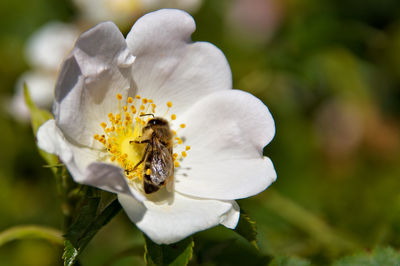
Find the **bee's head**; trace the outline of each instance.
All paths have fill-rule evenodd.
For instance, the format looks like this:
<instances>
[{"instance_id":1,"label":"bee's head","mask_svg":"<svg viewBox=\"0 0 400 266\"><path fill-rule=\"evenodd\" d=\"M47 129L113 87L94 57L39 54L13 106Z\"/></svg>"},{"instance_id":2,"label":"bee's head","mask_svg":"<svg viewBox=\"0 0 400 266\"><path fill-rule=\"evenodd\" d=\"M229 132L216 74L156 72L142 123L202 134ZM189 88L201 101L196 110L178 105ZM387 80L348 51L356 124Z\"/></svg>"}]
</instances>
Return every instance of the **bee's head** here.
<instances>
[{"instance_id":1,"label":"bee's head","mask_svg":"<svg viewBox=\"0 0 400 266\"><path fill-rule=\"evenodd\" d=\"M159 117L157 117L150 119L147 123L147 125L152 126L163 126L168 125L168 121L164 119Z\"/></svg>"}]
</instances>

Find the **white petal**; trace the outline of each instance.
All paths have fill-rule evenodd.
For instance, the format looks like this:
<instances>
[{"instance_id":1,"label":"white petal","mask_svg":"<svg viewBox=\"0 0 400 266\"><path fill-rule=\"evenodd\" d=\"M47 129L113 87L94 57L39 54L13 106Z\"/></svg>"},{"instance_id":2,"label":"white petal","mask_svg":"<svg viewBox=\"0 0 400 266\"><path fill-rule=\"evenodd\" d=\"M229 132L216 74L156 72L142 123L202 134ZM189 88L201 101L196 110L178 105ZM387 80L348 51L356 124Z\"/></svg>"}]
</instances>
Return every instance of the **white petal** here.
<instances>
[{"instance_id":1,"label":"white petal","mask_svg":"<svg viewBox=\"0 0 400 266\"><path fill-rule=\"evenodd\" d=\"M105 22L100 24L81 35L76 43L75 47L63 65L56 87L55 95L56 101L54 108L55 117L58 125L66 137L82 145L91 147L94 141L93 134L98 133L102 133L101 122L107 120L107 113L118 111L118 102L116 98L117 92L126 97L128 95L135 95L134 91L131 87L131 82L130 67L134 60L134 58L126 47L126 43L119 29L112 22Z\"/></svg>"},{"instance_id":2,"label":"white petal","mask_svg":"<svg viewBox=\"0 0 400 266\"><path fill-rule=\"evenodd\" d=\"M80 172L74 161L73 150L72 152L71 146L65 139L62 134L62 133L55 123L55 120L52 119L47 121L38 129L37 134L37 140L39 148L49 153L59 156L62 161L66 164L72 175L77 182L81 181L83 177Z\"/></svg>"},{"instance_id":3,"label":"white petal","mask_svg":"<svg viewBox=\"0 0 400 266\"><path fill-rule=\"evenodd\" d=\"M231 73L228 62L222 52L212 44L204 42L192 43L190 37L195 29L194 19L184 11L171 9L166 9L150 13L139 19L134 25L127 37L128 46L136 60L132 66L133 76L137 86L139 95L154 99L157 105L158 113L163 114L166 101L172 101L174 105L173 113L181 113L202 97L216 91L231 89L232 85Z\"/></svg>"},{"instance_id":4,"label":"white petal","mask_svg":"<svg viewBox=\"0 0 400 266\"><path fill-rule=\"evenodd\" d=\"M175 189L182 193L198 197L228 200L249 197L262 191L276 179L276 174L271 161L267 158L262 156L264 146L270 142L275 132L274 121L268 109L260 100L248 93L241 91L234 90L215 93L196 103L177 123L182 122L186 123L186 128L178 132L185 141L183 146L188 145L192 147L176 172Z\"/></svg>"},{"instance_id":5,"label":"white petal","mask_svg":"<svg viewBox=\"0 0 400 266\"><path fill-rule=\"evenodd\" d=\"M18 80L16 84L16 91L11 103L11 109L12 113L16 118L27 121L29 119L30 115L29 111L25 103L23 92L23 86L25 82L27 84L29 93L34 103L41 108L50 109L54 98L54 88L56 80L56 76L51 73L36 71L30 71L24 73Z\"/></svg>"},{"instance_id":6,"label":"white petal","mask_svg":"<svg viewBox=\"0 0 400 266\"><path fill-rule=\"evenodd\" d=\"M26 52L29 62L36 67L47 70L47 71L56 72L61 63L64 58L72 48L74 43L78 36L79 32L75 25L58 22L50 22L38 30L28 41Z\"/></svg>"},{"instance_id":7,"label":"white petal","mask_svg":"<svg viewBox=\"0 0 400 266\"><path fill-rule=\"evenodd\" d=\"M227 225L231 228L235 227L238 221L239 215L238 205L233 201L222 201L192 198L175 193L173 200L160 201L145 201L142 203L129 196L119 193L118 198L122 206L129 217L138 227L141 230L157 244L170 244L179 241L192 234L209 228L217 225L221 223Z\"/></svg>"},{"instance_id":8,"label":"white petal","mask_svg":"<svg viewBox=\"0 0 400 266\"><path fill-rule=\"evenodd\" d=\"M127 182L127 180L123 172L122 168L113 165L100 162L96 162L90 164L86 169L84 176L85 176L84 184L90 185L110 192L117 193L122 193L127 194L130 196L134 196L137 200L142 201L146 200L146 197L140 192L131 187Z\"/></svg>"},{"instance_id":9,"label":"white petal","mask_svg":"<svg viewBox=\"0 0 400 266\"><path fill-rule=\"evenodd\" d=\"M232 203L232 207L229 211L224 217L222 221L220 223L226 227L231 229L235 229L238 223L240 216L240 208L236 201L229 201Z\"/></svg>"},{"instance_id":10,"label":"white petal","mask_svg":"<svg viewBox=\"0 0 400 266\"><path fill-rule=\"evenodd\" d=\"M73 178L76 182L96 187L115 193L124 193L135 196L137 199L142 201L146 198L138 192L134 190L128 185L127 181L122 172L121 168L113 165L95 161L102 156L102 152L74 145L68 142L63 136L60 130L56 125L55 120L49 120L39 128L37 134L38 146L42 149L49 153L56 154L66 166L70 172Z\"/></svg>"}]
</instances>

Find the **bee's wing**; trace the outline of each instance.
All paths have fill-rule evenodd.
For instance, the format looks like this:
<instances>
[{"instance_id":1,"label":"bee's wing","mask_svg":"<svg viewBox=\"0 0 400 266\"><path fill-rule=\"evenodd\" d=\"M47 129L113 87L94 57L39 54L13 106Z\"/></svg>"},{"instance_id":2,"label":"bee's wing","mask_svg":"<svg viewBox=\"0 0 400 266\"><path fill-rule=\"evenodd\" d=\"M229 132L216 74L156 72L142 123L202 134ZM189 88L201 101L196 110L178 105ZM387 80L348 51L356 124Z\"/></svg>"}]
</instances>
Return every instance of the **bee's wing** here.
<instances>
[{"instance_id":1,"label":"bee's wing","mask_svg":"<svg viewBox=\"0 0 400 266\"><path fill-rule=\"evenodd\" d=\"M150 164L151 173L150 178L153 183L157 185L161 185L170 178L173 174L174 167L172 155L171 150L157 140L153 142L153 149Z\"/></svg>"}]
</instances>

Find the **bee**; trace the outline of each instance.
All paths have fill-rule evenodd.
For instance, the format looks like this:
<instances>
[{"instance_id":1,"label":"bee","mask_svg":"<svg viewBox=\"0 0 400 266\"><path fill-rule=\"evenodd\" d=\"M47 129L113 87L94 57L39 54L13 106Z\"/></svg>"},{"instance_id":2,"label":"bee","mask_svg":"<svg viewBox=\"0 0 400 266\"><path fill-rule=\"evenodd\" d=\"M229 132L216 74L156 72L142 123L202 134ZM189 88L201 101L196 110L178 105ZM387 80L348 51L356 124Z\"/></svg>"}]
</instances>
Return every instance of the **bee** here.
<instances>
[{"instance_id":1,"label":"bee","mask_svg":"<svg viewBox=\"0 0 400 266\"><path fill-rule=\"evenodd\" d=\"M141 160L137 163L133 169L134 170L144 162L143 181L143 186L146 194L150 194L159 190L163 185L167 183L167 189L169 190L174 174L173 145L173 135L170 129L168 121L160 117L155 117L151 114L143 114L153 116L153 118L149 120L142 130L142 140L136 141L132 141L129 143L146 144L144 154Z\"/></svg>"}]
</instances>

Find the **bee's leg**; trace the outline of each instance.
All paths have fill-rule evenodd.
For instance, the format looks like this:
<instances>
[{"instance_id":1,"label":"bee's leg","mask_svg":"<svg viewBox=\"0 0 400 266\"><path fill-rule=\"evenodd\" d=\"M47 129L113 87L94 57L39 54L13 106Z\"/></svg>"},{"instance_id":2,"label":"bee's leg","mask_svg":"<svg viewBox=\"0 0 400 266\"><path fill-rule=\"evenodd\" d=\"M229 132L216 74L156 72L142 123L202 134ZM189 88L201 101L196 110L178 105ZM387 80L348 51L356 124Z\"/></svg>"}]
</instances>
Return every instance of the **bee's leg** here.
<instances>
[{"instance_id":1,"label":"bee's leg","mask_svg":"<svg viewBox=\"0 0 400 266\"><path fill-rule=\"evenodd\" d=\"M150 143L150 139L146 140L138 141L134 140L136 141L129 141L129 144L135 143L136 144L146 144Z\"/></svg>"},{"instance_id":2,"label":"bee's leg","mask_svg":"<svg viewBox=\"0 0 400 266\"><path fill-rule=\"evenodd\" d=\"M132 171L136 169L138 166L144 162L147 156L148 151L150 147L150 143L147 143L147 144L144 154L142 158L134 167Z\"/></svg>"}]
</instances>

